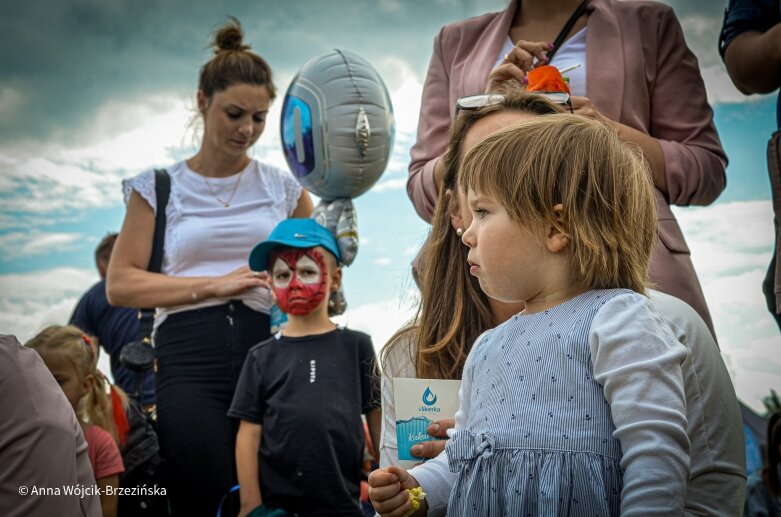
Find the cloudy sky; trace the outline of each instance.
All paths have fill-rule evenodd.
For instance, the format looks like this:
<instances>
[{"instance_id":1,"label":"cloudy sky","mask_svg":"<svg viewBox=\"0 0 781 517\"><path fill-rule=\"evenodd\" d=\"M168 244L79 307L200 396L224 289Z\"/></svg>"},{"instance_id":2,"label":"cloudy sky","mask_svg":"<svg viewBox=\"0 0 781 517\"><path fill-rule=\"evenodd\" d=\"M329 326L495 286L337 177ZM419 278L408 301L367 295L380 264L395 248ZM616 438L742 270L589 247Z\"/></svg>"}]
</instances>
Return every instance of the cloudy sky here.
<instances>
[{"instance_id":1,"label":"cloudy sky","mask_svg":"<svg viewBox=\"0 0 781 517\"><path fill-rule=\"evenodd\" d=\"M426 235L426 225L415 215L404 189L409 148L414 140L421 90L434 36L442 24L504 7L503 0L351 0L289 0L285 2L188 1L70 0L66 2L10 0L0 20L0 141L0 332L28 339L45 324L65 322L80 294L98 279L91 260L94 247L106 232L118 230L124 214L119 181L152 166L166 166L191 154L197 141L193 107L199 66L209 58L209 34L231 14L244 23L247 39L271 64L281 93L304 61L337 47L361 54L377 68L390 90L398 125L391 166L373 190L356 200L362 238L360 254L345 276L349 310L344 319L349 325L371 333L378 347L409 316L417 300L408 265ZM760 399L771 387L781 388L781 336L765 310L759 286L772 248L772 216L763 147L774 126L773 97L744 97L731 86L715 48L724 5L720 0L671 1L682 23L689 44L699 58L720 134L730 158L727 190L712 207L677 209L715 321L723 354L740 397L753 408L761 408ZM284 167L279 140L279 101L274 107L266 132L253 151L258 158Z\"/></svg>"}]
</instances>

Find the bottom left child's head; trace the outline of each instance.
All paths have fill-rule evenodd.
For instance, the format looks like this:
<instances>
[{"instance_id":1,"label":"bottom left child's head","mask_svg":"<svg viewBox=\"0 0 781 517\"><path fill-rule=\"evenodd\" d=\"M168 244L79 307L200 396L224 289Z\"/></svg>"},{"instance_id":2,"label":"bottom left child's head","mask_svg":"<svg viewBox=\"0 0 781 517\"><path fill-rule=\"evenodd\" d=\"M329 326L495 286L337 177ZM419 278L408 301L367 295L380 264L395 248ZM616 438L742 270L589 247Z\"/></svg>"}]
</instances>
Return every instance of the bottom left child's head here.
<instances>
[{"instance_id":1,"label":"bottom left child's head","mask_svg":"<svg viewBox=\"0 0 781 517\"><path fill-rule=\"evenodd\" d=\"M308 315L327 303L329 292L339 288L341 280L341 272L339 268L340 252L334 236L325 228L312 219L288 219L281 222L272 232L268 240L257 245L250 254L249 263L252 270L259 271L268 271L272 288L278 305L282 311L290 315L299 316Z\"/></svg>"},{"instance_id":2,"label":"bottom left child's head","mask_svg":"<svg viewBox=\"0 0 781 517\"><path fill-rule=\"evenodd\" d=\"M25 345L36 350L62 389L75 411L79 414L79 402L90 393L95 383L95 372L97 361L97 348L91 338L87 337L80 329L72 326L48 326Z\"/></svg>"}]
</instances>

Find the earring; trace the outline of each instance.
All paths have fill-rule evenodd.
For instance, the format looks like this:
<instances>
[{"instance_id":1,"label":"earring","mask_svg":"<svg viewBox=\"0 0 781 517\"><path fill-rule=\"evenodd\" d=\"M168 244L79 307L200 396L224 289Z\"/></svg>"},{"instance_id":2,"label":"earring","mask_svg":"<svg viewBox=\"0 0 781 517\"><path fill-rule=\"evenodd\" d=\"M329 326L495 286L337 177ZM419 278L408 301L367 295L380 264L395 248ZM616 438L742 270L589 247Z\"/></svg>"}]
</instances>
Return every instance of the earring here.
<instances>
[{"instance_id":1,"label":"earring","mask_svg":"<svg viewBox=\"0 0 781 517\"><path fill-rule=\"evenodd\" d=\"M456 233L458 237L462 237L464 230L461 228L457 228L456 231Z\"/></svg>"}]
</instances>

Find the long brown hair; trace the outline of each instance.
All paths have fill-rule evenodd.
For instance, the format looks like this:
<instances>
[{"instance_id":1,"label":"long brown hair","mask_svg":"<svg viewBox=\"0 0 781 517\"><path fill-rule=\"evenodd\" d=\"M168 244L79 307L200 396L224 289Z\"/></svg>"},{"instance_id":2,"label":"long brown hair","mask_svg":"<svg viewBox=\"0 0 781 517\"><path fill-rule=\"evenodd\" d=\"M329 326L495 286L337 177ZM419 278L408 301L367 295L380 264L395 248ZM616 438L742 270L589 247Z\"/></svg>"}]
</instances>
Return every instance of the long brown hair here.
<instances>
[{"instance_id":1,"label":"long brown hair","mask_svg":"<svg viewBox=\"0 0 781 517\"><path fill-rule=\"evenodd\" d=\"M570 237L567 249L573 282L584 289L627 288L644 295L648 282L648 266L657 235L656 209L650 172L639 151L621 142L614 130L603 123L577 115L559 114L513 124L493 133L476 145L462 160L459 181L462 190L470 189L492 197L505 208L514 222L527 229L556 222L555 205L562 204L563 231Z\"/></svg>"},{"instance_id":2,"label":"long brown hair","mask_svg":"<svg viewBox=\"0 0 781 517\"><path fill-rule=\"evenodd\" d=\"M463 110L451 125L448 147L443 157L444 172L443 183L435 208L430 235L422 255L419 271L421 283L421 302L415 319L392 337L381 352L382 364L394 348L408 343L418 378L460 379L466 358L474 342L480 334L496 325L486 296L480 288L477 279L469 274L466 261L468 250L452 228L450 216L450 204L458 202L455 195L463 142L468 132L476 122L492 114L503 112L515 112L542 115L561 113L563 108L538 95L527 94L517 89L506 89L499 102L474 110Z\"/></svg>"}]
</instances>

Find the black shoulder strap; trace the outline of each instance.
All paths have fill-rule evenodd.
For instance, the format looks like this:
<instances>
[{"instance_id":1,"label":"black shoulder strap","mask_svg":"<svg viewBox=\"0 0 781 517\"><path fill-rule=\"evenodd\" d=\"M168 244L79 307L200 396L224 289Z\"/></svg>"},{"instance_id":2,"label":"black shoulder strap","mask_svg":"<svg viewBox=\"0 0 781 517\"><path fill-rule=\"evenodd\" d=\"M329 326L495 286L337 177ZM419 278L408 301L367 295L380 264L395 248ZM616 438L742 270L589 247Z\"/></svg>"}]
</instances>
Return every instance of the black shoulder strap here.
<instances>
[{"instance_id":1,"label":"black shoulder strap","mask_svg":"<svg viewBox=\"0 0 781 517\"><path fill-rule=\"evenodd\" d=\"M165 169L155 169L155 176L156 208L156 213L152 252L147 270L151 272L160 273L162 264L166 224L166 209L170 193L170 177ZM152 330L154 312L154 308L141 308L138 315L140 321L139 325L139 334L142 339L151 336Z\"/></svg>"},{"instance_id":2,"label":"black shoulder strap","mask_svg":"<svg viewBox=\"0 0 781 517\"><path fill-rule=\"evenodd\" d=\"M548 63L552 60L555 53L559 50L565 39L572 29L574 25L582 16L585 13L589 0L583 0L567 21L553 42L553 47L547 51Z\"/></svg>"},{"instance_id":3,"label":"black shoulder strap","mask_svg":"<svg viewBox=\"0 0 781 517\"><path fill-rule=\"evenodd\" d=\"M170 192L170 177L165 169L155 169L155 176L156 204L156 212L155 227L152 251L149 264L147 269L151 272L160 272L162 264L164 243L166 226L166 209Z\"/></svg>"}]
</instances>

